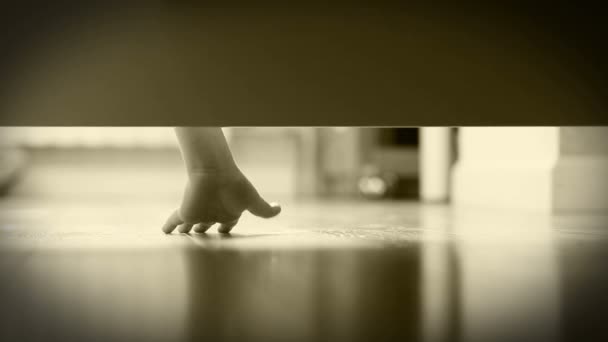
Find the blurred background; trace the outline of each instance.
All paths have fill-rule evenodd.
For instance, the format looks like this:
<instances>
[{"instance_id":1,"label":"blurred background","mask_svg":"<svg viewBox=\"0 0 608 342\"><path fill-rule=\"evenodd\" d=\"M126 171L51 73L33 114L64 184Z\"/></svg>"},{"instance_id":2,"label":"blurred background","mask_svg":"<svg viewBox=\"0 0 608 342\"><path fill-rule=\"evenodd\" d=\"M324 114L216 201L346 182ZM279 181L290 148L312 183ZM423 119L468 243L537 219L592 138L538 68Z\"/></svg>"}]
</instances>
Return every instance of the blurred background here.
<instances>
[{"instance_id":1,"label":"blurred background","mask_svg":"<svg viewBox=\"0 0 608 342\"><path fill-rule=\"evenodd\" d=\"M236 161L253 183L266 195L283 200L323 197L380 199L395 198L414 200L420 198L420 128L294 127L236 127L224 129ZM6 195L20 197L41 198L58 197L99 198L104 196L139 197L160 196L165 198L179 196L185 181L185 172L172 127L3 127L2 132L2 180ZM454 156L455 142L451 140L435 152L448 159L451 166ZM457 129L444 128L444 135L453 137ZM447 172L446 166L438 165L443 172ZM446 174L434 178L447 178ZM447 193L441 199L447 199Z\"/></svg>"},{"instance_id":2,"label":"blurred background","mask_svg":"<svg viewBox=\"0 0 608 342\"><path fill-rule=\"evenodd\" d=\"M606 22L599 5L555 4L416 5L380 1L338 5L304 4L232 6L153 1L5 6L0 13L0 267L0 340L25 340L24 335L46 340L77 334L76 340L175 340L178 335L235 337L303 336L302 340L372 340L371 336L392 336L385 340L416 340L422 330L433 340L511 341L576 340L594 333L605 335L607 280L608 127L538 126L606 123L608 104L608 55L605 48ZM171 124L186 122L212 126L243 125L223 129L238 165L266 199L284 204L282 215L268 222L244 215L235 234L162 235L158 228L180 200L187 176ZM473 127L480 123L532 127Z\"/></svg>"},{"instance_id":3,"label":"blurred background","mask_svg":"<svg viewBox=\"0 0 608 342\"><path fill-rule=\"evenodd\" d=\"M11 198L160 198L177 200L186 178L172 129L163 126L194 116L201 126L244 125L224 129L238 164L263 193L281 200L310 198L405 199L479 207L532 209L547 212L579 210L608 210L608 148L606 127L470 127L477 122L492 122L504 125L539 123L530 118L550 118L544 122L564 124L575 118L586 124L603 122L606 111L606 54L602 48L604 22L594 6L555 5L538 8L531 5L454 7L387 4L335 6L195 6L182 2L149 1L144 4L85 6L58 6L6 9L2 45L8 53L0 55L0 125L1 162L0 185ZM70 124L88 126L118 125L122 127L59 127ZM316 115L326 127L310 127ZM36 124L56 127L9 127ZM159 127L127 127L148 124ZM383 127L359 127L371 124Z\"/></svg>"},{"instance_id":4,"label":"blurred background","mask_svg":"<svg viewBox=\"0 0 608 342\"><path fill-rule=\"evenodd\" d=\"M450 204L463 207L531 210L544 213L606 211L608 207L608 182L605 176L608 169L608 127L288 127L233 127L223 128L235 159L242 170L266 197L285 202L310 199L403 200ZM0 181L4 197L31 199L98 200L105 199L179 201L187 177L172 127L2 127L0 131L2 139Z\"/></svg>"}]
</instances>

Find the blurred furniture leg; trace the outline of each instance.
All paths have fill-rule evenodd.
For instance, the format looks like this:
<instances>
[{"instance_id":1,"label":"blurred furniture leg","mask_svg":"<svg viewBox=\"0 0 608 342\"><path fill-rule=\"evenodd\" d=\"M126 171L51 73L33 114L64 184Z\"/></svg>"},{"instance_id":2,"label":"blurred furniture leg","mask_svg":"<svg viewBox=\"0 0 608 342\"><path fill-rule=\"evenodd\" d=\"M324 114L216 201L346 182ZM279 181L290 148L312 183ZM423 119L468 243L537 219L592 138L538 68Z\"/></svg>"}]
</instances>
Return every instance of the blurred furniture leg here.
<instances>
[{"instance_id":1,"label":"blurred furniture leg","mask_svg":"<svg viewBox=\"0 0 608 342\"><path fill-rule=\"evenodd\" d=\"M459 159L452 173L452 192L454 205L459 206L530 210L550 213L571 212L608 211L608 139L608 127L466 127L460 129L459 140Z\"/></svg>"},{"instance_id":2,"label":"blurred furniture leg","mask_svg":"<svg viewBox=\"0 0 608 342\"><path fill-rule=\"evenodd\" d=\"M451 154L451 127L426 127L421 129L420 134L420 197L422 201L429 202L443 202L448 200L449 190L449 181L452 157Z\"/></svg>"},{"instance_id":3,"label":"blurred furniture leg","mask_svg":"<svg viewBox=\"0 0 608 342\"><path fill-rule=\"evenodd\" d=\"M6 195L17 181L22 172L25 165L25 157L24 152L18 149L14 148L2 147L4 148L0 148L0 196Z\"/></svg>"},{"instance_id":4,"label":"blurred furniture leg","mask_svg":"<svg viewBox=\"0 0 608 342\"><path fill-rule=\"evenodd\" d=\"M561 127L560 132L559 157L553 172L553 203L554 211L561 212L608 211L608 127Z\"/></svg>"}]
</instances>

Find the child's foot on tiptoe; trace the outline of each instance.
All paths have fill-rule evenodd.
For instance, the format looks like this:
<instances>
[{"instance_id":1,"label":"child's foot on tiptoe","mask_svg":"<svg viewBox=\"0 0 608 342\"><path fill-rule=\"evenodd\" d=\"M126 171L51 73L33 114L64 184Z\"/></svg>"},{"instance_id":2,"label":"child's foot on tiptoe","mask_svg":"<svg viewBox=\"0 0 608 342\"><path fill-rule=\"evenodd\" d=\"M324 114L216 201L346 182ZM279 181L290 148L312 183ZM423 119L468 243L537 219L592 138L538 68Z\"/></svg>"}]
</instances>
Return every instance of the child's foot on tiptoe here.
<instances>
[{"instance_id":1,"label":"child's foot on tiptoe","mask_svg":"<svg viewBox=\"0 0 608 342\"><path fill-rule=\"evenodd\" d=\"M170 216L162 229L165 233L170 234L178 225L180 233L189 233L193 228L196 233L203 233L215 223L221 223L217 230L221 233L228 233L237 223L243 211L247 210L259 217L270 218L280 214L281 208L278 204L268 204L258 193L254 187L240 171L237 169L232 171L202 171L189 174L189 179L180 208L174 211Z\"/></svg>"}]
</instances>

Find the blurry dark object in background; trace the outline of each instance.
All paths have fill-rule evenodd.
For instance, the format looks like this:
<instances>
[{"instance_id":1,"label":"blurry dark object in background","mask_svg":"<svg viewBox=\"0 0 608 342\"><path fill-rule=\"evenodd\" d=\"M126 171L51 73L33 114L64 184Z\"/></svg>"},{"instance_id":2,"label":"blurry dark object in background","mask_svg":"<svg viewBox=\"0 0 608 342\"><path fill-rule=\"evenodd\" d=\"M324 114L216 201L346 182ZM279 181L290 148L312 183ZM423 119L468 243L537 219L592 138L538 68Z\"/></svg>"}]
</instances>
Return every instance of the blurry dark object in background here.
<instances>
[{"instance_id":1,"label":"blurry dark object in background","mask_svg":"<svg viewBox=\"0 0 608 342\"><path fill-rule=\"evenodd\" d=\"M372 165L366 165L358 182L358 189L360 194L369 199L391 199L404 198L413 199L418 197L418 178L405 177L394 172L387 171L383 171L376 166Z\"/></svg>"},{"instance_id":2,"label":"blurry dark object in background","mask_svg":"<svg viewBox=\"0 0 608 342\"><path fill-rule=\"evenodd\" d=\"M21 150L13 148L0 148L0 196L5 196L17 182L25 166L25 154Z\"/></svg>"},{"instance_id":3,"label":"blurry dark object in background","mask_svg":"<svg viewBox=\"0 0 608 342\"><path fill-rule=\"evenodd\" d=\"M360 193L369 198L397 198L418 199L419 179L419 129L406 127L399 128L351 127L326 127L319 130L320 162L320 171L323 182L323 194L327 196L355 196Z\"/></svg>"},{"instance_id":4,"label":"blurry dark object in background","mask_svg":"<svg viewBox=\"0 0 608 342\"><path fill-rule=\"evenodd\" d=\"M379 129L378 138L378 144L381 146L391 146L410 147L417 148L419 144L419 128L385 128L383 129Z\"/></svg>"},{"instance_id":5,"label":"blurry dark object in background","mask_svg":"<svg viewBox=\"0 0 608 342\"><path fill-rule=\"evenodd\" d=\"M360 193L369 198L386 198L419 199L419 128L413 128L403 127L401 128L375 128L367 130L365 141L365 166L362 170L362 175L358 183L358 189ZM380 180L385 184L386 190L380 190Z\"/></svg>"}]
</instances>

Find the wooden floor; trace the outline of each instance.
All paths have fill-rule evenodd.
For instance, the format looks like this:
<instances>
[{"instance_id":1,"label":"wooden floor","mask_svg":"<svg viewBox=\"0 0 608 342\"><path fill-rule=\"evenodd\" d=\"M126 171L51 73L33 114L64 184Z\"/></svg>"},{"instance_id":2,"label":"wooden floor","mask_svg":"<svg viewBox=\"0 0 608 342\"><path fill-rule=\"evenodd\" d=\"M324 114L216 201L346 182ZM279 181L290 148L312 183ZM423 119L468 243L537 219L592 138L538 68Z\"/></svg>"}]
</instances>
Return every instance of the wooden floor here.
<instances>
[{"instance_id":1,"label":"wooden floor","mask_svg":"<svg viewBox=\"0 0 608 342\"><path fill-rule=\"evenodd\" d=\"M592 336L607 336L605 325L608 309L608 220L600 216L565 216L559 217L491 211L455 211L446 206L426 206L403 202L285 202L283 213L274 220L262 220L246 215L231 236L222 236L211 230L207 235L163 235L159 227L174 203L167 200L83 200L57 201L10 198L0 202L0 340L86 340L163 341L202 338L263 341L360 340L441 340L474 341L507 340L517 341L572 340Z\"/></svg>"}]
</instances>

